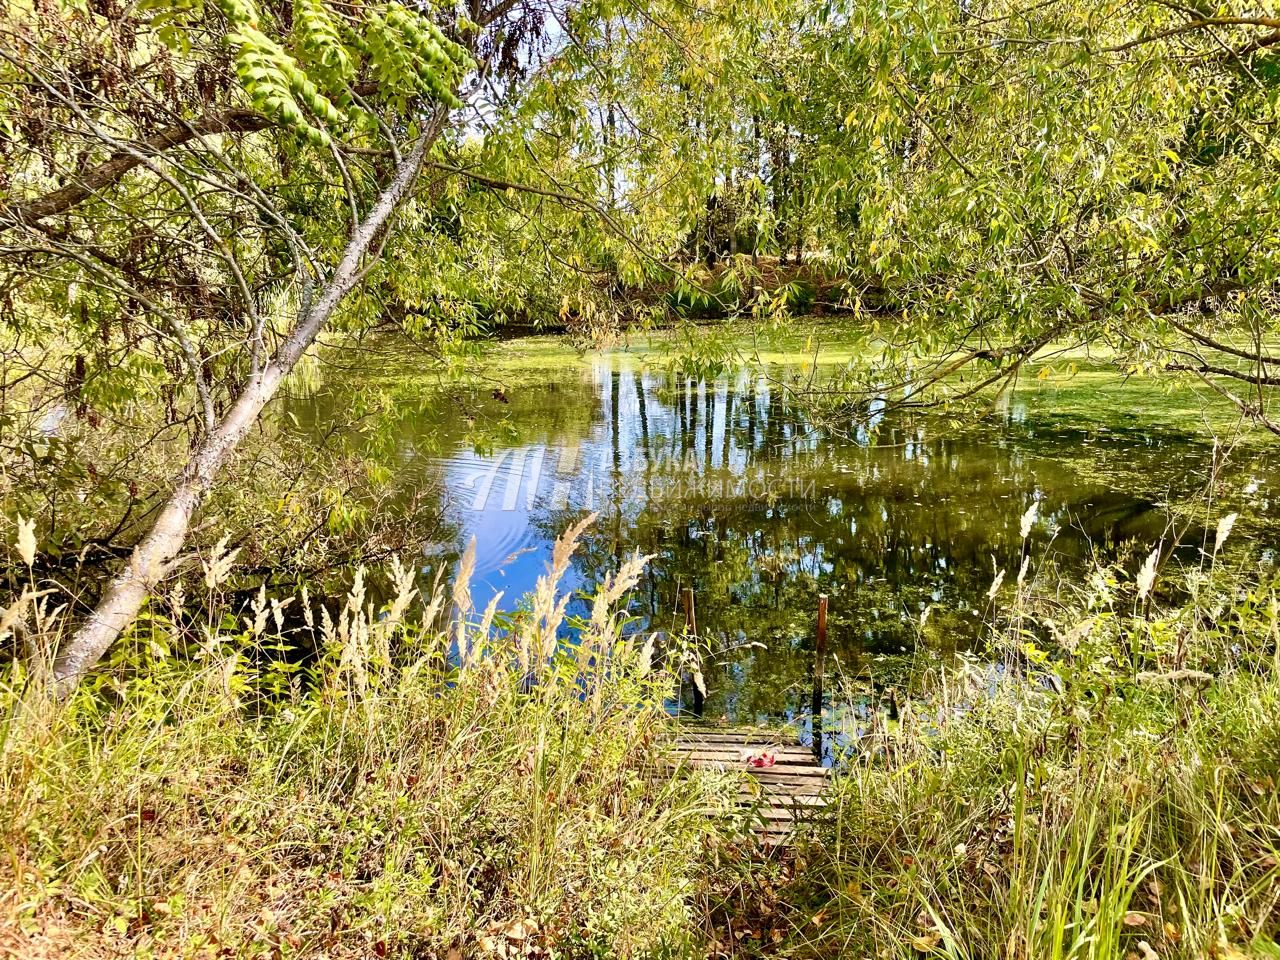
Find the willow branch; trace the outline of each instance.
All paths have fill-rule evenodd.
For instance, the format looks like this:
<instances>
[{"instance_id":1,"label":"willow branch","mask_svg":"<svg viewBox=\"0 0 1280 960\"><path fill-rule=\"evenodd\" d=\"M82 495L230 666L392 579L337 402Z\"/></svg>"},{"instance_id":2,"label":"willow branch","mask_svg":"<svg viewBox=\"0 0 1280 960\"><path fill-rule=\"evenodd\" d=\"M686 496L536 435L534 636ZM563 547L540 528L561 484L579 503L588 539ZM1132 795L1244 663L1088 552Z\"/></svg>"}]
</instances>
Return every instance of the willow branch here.
<instances>
[{"instance_id":1,"label":"willow branch","mask_svg":"<svg viewBox=\"0 0 1280 960\"><path fill-rule=\"evenodd\" d=\"M229 110L206 115L191 123L178 123L165 128L152 136L117 150L103 163L90 169L62 187L35 199L0 209L0 233L19 224L34 224L46 218L66 212L85 200L120 181L125 175L154 156L198 138L214 134L260 131L271 125L271 121L261 114L246 110Z\"/></svg>"},{"instance_id":2,"label":"willow branch","mask_svg":"<svg viewBox=\"0 0 1280 960\"><path fill-rule=\"evenodd\" d=\"M1280 386L1280 377L1267 376L1206 363L1190 364L1176 362L1166 364L1166 370L1192 372L1199 374L1225 377L1263 386Z\"/></svg>"},{"instance_id":3,"label":"willow branch","mask_svg":"<svg viewBox=\"0 0 1280 960\"><path fill-rule=\"evenodd\" d=\"M1197 342L1216 351L1254 362L1270 365L1280 365L1280 358L1274 357L1257 352L1251 352L1230 345L1214 339L1191 327L1180 322L1172 317L1166 317L1168 323L1184 335Z\"/></svg>"}]
</instances>

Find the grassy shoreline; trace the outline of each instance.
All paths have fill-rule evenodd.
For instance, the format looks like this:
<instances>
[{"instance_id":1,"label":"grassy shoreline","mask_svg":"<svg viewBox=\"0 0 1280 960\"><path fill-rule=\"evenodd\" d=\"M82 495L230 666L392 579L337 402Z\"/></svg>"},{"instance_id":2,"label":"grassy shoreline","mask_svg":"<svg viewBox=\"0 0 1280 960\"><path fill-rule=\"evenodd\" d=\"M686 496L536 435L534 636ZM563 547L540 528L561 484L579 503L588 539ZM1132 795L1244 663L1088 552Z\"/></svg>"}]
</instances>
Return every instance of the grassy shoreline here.
<instances>
[{"instance_id":1,"label":"grassy shoreline","mask_svg":"<svg viewBox=\"0 0 1280 960\"><path fill-rule=\"evenodd\" d=\"M0 957L548 957L1043 958L1232 960L1280 957L1280 613L1270 567L1184 570L1188 602L1166 610L1152 604L1154 579L1105 569L1069 592L1019 578L1012 600L991 623L991 657L941 667L918 682L895 718L873 710L848 714L842 769L828 795L832 817L781 855L763 856L734 802L739 774L672 776L666 762L673 721L661 708L671 680L642 637L622 637L625 600L644 564L637 556L596 588L576 647L556 644L566 598L557 591L582 524L559 540L549 570L518 620L497 630L493 611L471 609L465 557L458 583L419 599L411 572L393 565L397 595L375 610L358 575L341 611L313 608L307 597L257 603L206 628L183 627L181 593L157 603L133 635L132 652L60 705L43 692L39 659L9 664L0 693ZM322 656L305 670L265 654L294 641L307 630ZM213 610L229 566L210 557L204 571ZM36 617L56 636L57 617L43 609Z\"/></svg>"},{"instance_id":2,"label":"grassy shoreline","mask_svg":"<svg viewBox=\"0 0 1280 960\"><path fill-rule=\"evenodd\" d=\"M399 593L379 610L367 601L361 575L335 617L303 596L281 606L262 598L239 626L232 617L183 638L174 596L135 630L137 657L95 677L63 705L52 701L35 665L11 664L0 692L0 839L0 955L109 957L638 956L679 947L697 929L692 906L729 793L712 778L672 779L659 773L668 718L660 709L667 678L647 665L648 652L619 637L617 603L634 585L643 561L635 557L597 588L591 615L572 650L555 644L567 597L556 592L581 525L562 538L520 630L494 631L493 612L470 608L467 568L450 589L417 599L412 570L392 569ZM286 661L249 657L297 639L284 615L291 604L323 655L304 675ZM215 595L228 567L208 562L205 585ZM161 645L187 644L181 657Z\"/></svg>"}]
</instances>

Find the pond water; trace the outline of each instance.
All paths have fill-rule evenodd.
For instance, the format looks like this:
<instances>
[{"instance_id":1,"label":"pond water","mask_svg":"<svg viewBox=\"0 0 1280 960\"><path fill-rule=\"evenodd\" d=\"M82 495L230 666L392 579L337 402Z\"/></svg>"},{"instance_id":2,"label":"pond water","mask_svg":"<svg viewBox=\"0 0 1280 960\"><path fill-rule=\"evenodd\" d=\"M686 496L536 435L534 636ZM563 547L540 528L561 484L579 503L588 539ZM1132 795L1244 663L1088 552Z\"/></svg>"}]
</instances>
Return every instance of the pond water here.
<instances>
[{"instance_id":1,"label":"pond water","mask_svg":"<svg viewBox=\"0 0 1280 960\"><path fill-rule=\"evenodd\" d=\"M643 340L605 352L581 354L549 337L496 344L483 366L491 381L451 386L412 373L416 361L333 374L315 395L291 401L291 414L306 430L323 430L357 390L375 385L396 398L389 456L405 496L431 490L447 523L420 561L427 578L476 538L475 603L482 608L496 590L510 610L543 573L557 533L589 511L599 515L580 548L566 588L585 589L636 549L654 557L631 603L632 630L682 630L681 589L694 590L699 633L713 649L706 671L708 715L773 723L807 711L818 596L829 596L829 650L845 675L892 674L898 665L971 647L992 611L988 591L999 569L1013 582L1024 551L1019 522L1033 502L1039 506L1028 546L1036 568L1079 573L1095 561L1141 557L1168 534L1169 503L1183 503L1207 485L1215 455L1197 396L1164 393L1096 371L1029 376L986 417L966 425L931 416L873 417L872 425L814 423L783 386L807 372L808 354L774 353L763 368L698 379L681 374L665 340ZM1197 538L1228 508L1245 512L1239 531L1262 522L1277 475L1267 444L1239 449L1219 478L1211 515L1185 525L1186 559L1195 563ZM820 365L847 362L847 346L819 358ZM693 690L686 684L675 704L688 708Z\"/></svg>"}]
</instances>

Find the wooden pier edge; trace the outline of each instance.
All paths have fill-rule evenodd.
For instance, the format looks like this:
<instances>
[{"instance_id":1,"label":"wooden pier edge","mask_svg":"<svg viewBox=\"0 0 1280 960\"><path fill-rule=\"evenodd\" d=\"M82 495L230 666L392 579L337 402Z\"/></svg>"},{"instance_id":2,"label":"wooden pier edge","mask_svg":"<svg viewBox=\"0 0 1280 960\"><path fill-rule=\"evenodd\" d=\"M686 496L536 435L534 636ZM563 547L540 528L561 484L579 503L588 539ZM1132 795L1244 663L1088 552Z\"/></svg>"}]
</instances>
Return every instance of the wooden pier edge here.
<instances>
[{"instance_id":1,"label":"wooden pier edge","mask_svg":"<svg viewBox=\"0 0 1280 960\"><path fill-rule=\"evenodd\" d=\"M790 733L752 728L733 728L698 722L682 721L677 729L675 752L678 761L693 768L746 774L738 796L739 806L752 809L754 831L768 845L787 844L796 827L819 816L825 808L825 788L831 771L816 760L812 749ZM774 763L767 767L753 767L747 760L766 751L774 757Z\"/></svg>"},{"instance_id":2,"label":"wooden pier edge","mask_svg":"<svg viewBox=\"0 0 1280 960\"><path fill-rule=\"evenodd\" d=\"M824 752L823 709L828 610L828 595L818 595L810 710L812 743L806 747L793 733L752 727L721 727L703 720L705 693L695 681L692 718L681 719L675 743L677 760L695 768L742 772L747 778L738 796L740 806L751 807L756 817L757 832L767 843L786 843L796 825L819 815L825 806L825 786L831 770L823 766ZM698 636L695 595L692 586L684 586L679 593L687 637ZM754 767L748 759L768 751L775 760L769 767Z\"/></svg>"}]
</instances>

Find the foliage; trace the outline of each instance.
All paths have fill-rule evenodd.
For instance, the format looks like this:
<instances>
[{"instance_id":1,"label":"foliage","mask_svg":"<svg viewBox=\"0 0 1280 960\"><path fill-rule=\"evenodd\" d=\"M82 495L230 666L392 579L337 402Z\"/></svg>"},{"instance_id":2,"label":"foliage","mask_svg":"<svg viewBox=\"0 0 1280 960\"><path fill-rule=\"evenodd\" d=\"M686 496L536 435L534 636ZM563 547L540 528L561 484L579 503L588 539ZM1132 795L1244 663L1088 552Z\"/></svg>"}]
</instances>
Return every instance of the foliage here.
<instances>
[{"instance_id":1,"label":"foliage","mask_svg":"<svg viewBox=\"0 0 1280 960\"><path fill-rule=\"evenodd\" d=\"M222 5L153 3L127 9L57 3L11 6L0 24L0 110L6 135L0 214L0 283L5 291L0 323L0 476L7 514L38 515L50 564L62 567L78 556L96 563L136 541L175 472L277 350L332 276L354 220L376 197L401 140L424 133L435 110L458 104L455 88L473 64L466 50L423 13L388 3L357 9L310 0L292 9L230 1ZM349 326L380 309L358 295L337 323Z\"/></svg>"},{"instance_id":2,"label":"foliage","mask_svg":"<svg viewBox=\"0 0 1280 960\"><path fill-rule=\"evenodd\" d=\"M5 947L24 955L143 956L526 956L686 955L697 931L693 913L718 832L711 818L725 810L726 787L712 778L671 779L660 774L669 722L659 707L668 678L617 633L615 606L635 583L638 557L601 583L579 643L530 664L528 654L564 614L555 586L573 545L569 535L530 605L547 616L520 631L493 629L493 612L469 609L466 561L456 583L418 601L412 572L392 563L387 603L373 603L361 570L341 606L320 606L309 595L257 600L239 617L220 600L235 554L204 557L203 586L220 621L190 622L181 594L170 595L121 647L114 667L58 707L41 687L39 659L6 670L0 760L3 811Z\"/></svg>"},{"instance_id":3,"label":"foliage","mask_svg":"<svg viewBox=\"0 0 1280 960\"><path fill-rule=\"evenodd\" d=\"M5 361L0 376L0 475L7 518L37 515L50 566L75 565L88 543L95 563L109 562L139 541L180 467L286 343L335 275L345 248L410 142L442 125L421 184L389 228L376 231L346 299L327 326L355 338L383 324L403 328L423 345L422 364L444 367L469 356L468 339L506 322L560 318L584 327L612 325L625 297L602 293L601 276L616 275L632 286L671 270L653 251L677 245L702 198L686 185L711 171L713 150L696 131L730 87L746 67L728 55L742 35L736 18L719 14L708 23L679 5L575 8L558 57L540 39L546 20L564 14L549 4L480 4L467 13L387 4L353 7L310 0L287 6L228 2L154 2L124 11L59 3L13 7L0 26L3 119L7 136L0 218L0 345ZM616 110L633 110L654 128L619 133L598 97L625 93ZM676 113L661 103L672 82L689 83L698 80ZM674 157L684 165L675 179L657 174ZM321 484L323 458L307 465ZM616 30L633 20L626 43Z\"/></svg>"},{"instance_id":4,"label":"foliage","mask_svg":"<svg viewBox=\"0 0 1280 960\"><path fill-rule=\"evenodd\" d=\"M1193 694L1121 688L1105 699L1074 695L1064 699L1018 680L990 690L990 679L948 680L946 693L913 703L898 726L867 729L850 772L833 796L839 827L809 849L808 871L789 895L824 912L823 928L807 934L820 954L839 944L887 956L1125 957L1151 950L1157 957L1271 957L1280 919L1276 914L1277 838L1275 724L1277 688L1273 669L1267 676L1240 673Z\"/></svg>"},{"instance_id":5,"label":"foliage","mask_svg":"<svg viewBox=\"0 0 1280 960\"><path fill-rule=\"evenodd\" d=\"M995 664L972 660L929 677L893 720L874 712L847 715L845 772L832 792L835 826L816 835L788 898L822 918L796 935L804 954L851 950L889 957L1238 958L1275 956L1280 935L1280 761L1279 602L1267 573L1250 587L1237 570L1227 569L1199 579L1191 602L1157 612L1144 607L1153 579L1099 570L1090 587L1071 599L1039 597L1022 580L1005 628L994 635Z\"/></svg>"},{"instance_id":6,"label":"foliage","mask_svg":"<svg viewBox=\"0 0 1280 960\"><path fill-rule=\"evenodd\" d=\"M891 331L894 346L860 382L861 392L886 382L937 385L936 399L958 401L1015 378L1025 360L1053 342L1114 345L1126 372L1154 374L1167 367L1201 376L1265 424L1273 359L1263 345L1275 339L1276 245L1275 141L1277 17L1272 9L1163 2L960 3L928 0L921 3L796 4L765 19L756 44L758 94L743 99L722 122L737 135L737 149L714 189L752 180L769 204L760 224L764 250L799 260L803 251L844 273L846 307L878 329ZM946 374L975 366L974 376L957 385Z\"/></svg>"}]
</instances>

